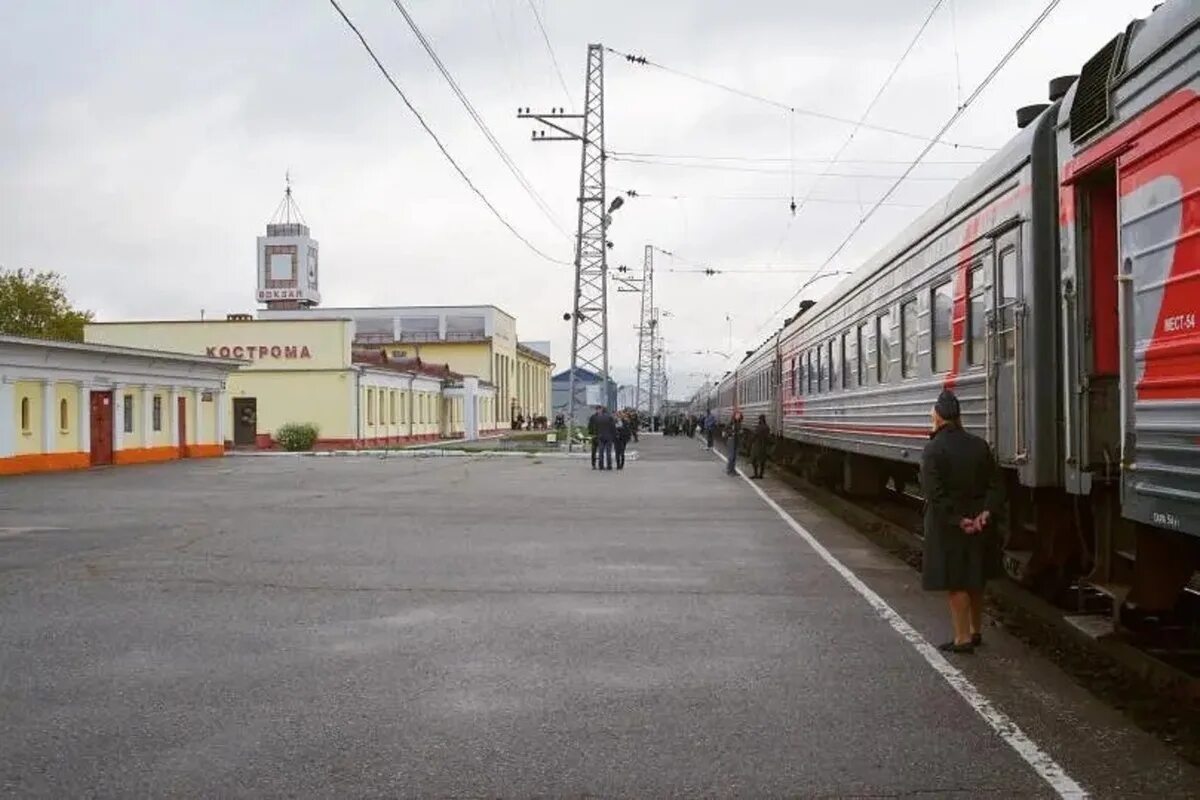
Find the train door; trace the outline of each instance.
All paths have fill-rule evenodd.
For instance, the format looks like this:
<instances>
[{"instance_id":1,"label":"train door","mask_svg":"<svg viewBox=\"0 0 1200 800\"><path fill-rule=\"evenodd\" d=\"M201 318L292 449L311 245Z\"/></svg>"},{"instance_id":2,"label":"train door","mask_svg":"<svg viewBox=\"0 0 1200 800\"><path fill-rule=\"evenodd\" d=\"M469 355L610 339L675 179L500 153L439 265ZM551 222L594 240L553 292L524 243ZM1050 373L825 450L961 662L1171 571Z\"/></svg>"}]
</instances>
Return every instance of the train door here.
<instances>
[{"instance_id":1,"label":"train door","mask_svg":"<svg viewBox=\"0 0 1200 800\"><path fill-rule=\"evenodd\" d=\"M991 353L989 364L991 370L989 414L991 422L992 441L998 461L1003 464L1019 464L1025 459L1024 428L1024 387L1022 364L1023 349L1022 334L1025 306L1022 300L1020 228L1012 228L993 239L993 262L994 268L992 310L990 315Z\"/></svg>"}]
</instances>

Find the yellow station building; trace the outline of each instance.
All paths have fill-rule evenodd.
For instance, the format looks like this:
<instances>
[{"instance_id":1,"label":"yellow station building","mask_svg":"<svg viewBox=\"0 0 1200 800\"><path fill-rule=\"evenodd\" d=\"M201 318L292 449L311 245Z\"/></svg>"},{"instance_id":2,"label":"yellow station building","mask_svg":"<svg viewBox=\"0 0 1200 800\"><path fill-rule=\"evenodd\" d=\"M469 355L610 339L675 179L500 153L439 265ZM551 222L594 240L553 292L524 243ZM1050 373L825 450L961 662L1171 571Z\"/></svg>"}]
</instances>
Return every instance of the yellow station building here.
<instances>
[{"instance_id":1,"label":"yellow station building","mask_svg":"<svg viewBox=\"0 0 1200 800\"><path fill-rule=\"evenodd\" d=\"M319 428L319 449L376 447L447 438L472 438L497 426L495 389L472 375L464 375L423 358L393 358L385 350L356 348L355 321L343 318L259 319L235 315L225 320L92 323L85 327L85 341L113 345L139 344L216 358L242 359L248 363L231 375L220 408L229 446L266 448L275 447L274 433L286 423L312 423Z\"/></svg>"},{"instance_id":2,"label":"yellow station building","mask_svg":"<svg viewBox=\"0 0 1200 800\"><path fill-rule=\"evenodd\" d=\"M494 420L498 428L509 428L518 417L528 420L550 416L552 363L547 342L518 342L515 317L496 307L485 306L429 306L318 308L269 308L259 311L259 319L296 321L329 318L346 318L355 321L355 347L380 349L396 360L419 358L424 362L444 364L457 373L475 376L495 387L497 404Z\"/></svg>"}]
</instances>

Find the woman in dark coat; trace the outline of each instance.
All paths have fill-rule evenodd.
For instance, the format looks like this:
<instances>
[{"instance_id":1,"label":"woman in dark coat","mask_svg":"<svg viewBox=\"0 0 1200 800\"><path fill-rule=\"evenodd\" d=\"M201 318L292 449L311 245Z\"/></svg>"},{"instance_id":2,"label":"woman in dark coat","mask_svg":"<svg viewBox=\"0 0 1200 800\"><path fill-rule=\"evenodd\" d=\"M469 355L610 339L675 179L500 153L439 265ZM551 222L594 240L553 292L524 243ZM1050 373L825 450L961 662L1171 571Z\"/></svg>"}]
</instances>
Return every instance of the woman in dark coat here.
<instances>
[{"instance_id":1,"label":"woman in dark coat","mask_svg":"<svg viewBox=\"0 0 1200 800\"><path fill-rule=\"evenodd\" d=\"M771 443L771 432L764 415L760 414L755 428L752 434L750 456L753 469L752 479L760 479L764 477L765 468Z\"/></svg>"},{"instance_id":2,"label":"woman in dark coat","mask_svg":"<svg viewBox=\"0 0 1200 800\"><path fill-rule=\"evenodd\" d=\"M922 584L927 591L947 591L955 639L940 646L943 651L969 653L982 642L980 627L984 586L987 580L999 576L1000 568L995 520L1001 508L1002 494L995 462L987 442L965 431L961 426L958 400L952 392L944 391L939 397L932 413L934 429L922 454L920 480L925 503Z\"/></svg>"}]
</instances>

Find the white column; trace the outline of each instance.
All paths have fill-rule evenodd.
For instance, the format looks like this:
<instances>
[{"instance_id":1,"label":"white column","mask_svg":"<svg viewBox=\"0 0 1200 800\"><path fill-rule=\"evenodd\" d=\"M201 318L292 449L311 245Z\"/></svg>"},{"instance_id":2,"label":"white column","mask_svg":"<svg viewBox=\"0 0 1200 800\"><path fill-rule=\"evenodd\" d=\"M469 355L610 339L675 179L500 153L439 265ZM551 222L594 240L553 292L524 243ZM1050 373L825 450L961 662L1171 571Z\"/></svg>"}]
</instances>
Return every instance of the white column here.
<instances>
[{"instance_id":1,"label":"white column","mask_svg":"<svg viewBox=\"0 0 1200 800\"><path fill-rule=\"evenodd\" d=\"M77 418L78 452L90 453L90 388L85 384L81 383L78 387Z\"/></svg>"},{"instance_id":2,"label":"white column","mask_svg":"<svg viewBox=\"0 0 1200 800\"><path fill-rule=\"evenodd\" d=\"M215 440L215 444L223 446L225 439L225 416L226 392L222 389L213 391L215 407L214 436Z\"/></svg>"},{"instance_id":3,"label":"white column","mask_svg":"<svg viewBox=\"0 0 1200 800\"><path fill-rule=\"evenodd\" d=\"M190 391L191 407L191 422L189 426L189 431L192 443L201 444L200 431L203 389L194 389Z\"/></svg>"},{"instance_id":4,"label":"white column","mask_svg":"<svg viewBox=\"0 0 1200 800\"><path fill-rule=\"evenodd\" d=\"M478 377L464 376L463 381L463 417L464 439L469 440L475 440L479 438L479 422L477 412Z\"/></svg>"},{"instance_id":5,"label":"white column","mask_svg":"<svg viewBox=\"0 0 1200 800\"><path fill-rule=\"evenodd\" d=\"M16 417L15 402L15 389L13 383L7 378L0 375L0 458L12 456L15 452L16 426L14 422Z\"/></svg>"},{"instance_id":6,"label":"white column","mask_svg":"<svg viewBox=\"0 0 1200 800\"><path fill-rule=\"evenodd\" d=\"M124 432L125 406L125 398L124 385L115 382L112 386L113 398L113 447L114 453L124 449L126 436Z\"/></svg>"},{"instance_id":7,"label":"white column","mask_svg":"<svg viewBox=\"0 0 1200 800\"><path fill-rule=\"evenodd\" d=\"M57 400L54 381L50 380L42 380L43 400L42 409L42 453L53 453L56 449L56 443L58 426L57 411Z\"/></svg>"},{"instance_id":8,"label":"white column","mask_svg":"<svg viewBox=\"0 0 1200 800\"><path fill-rule=\"evenodd\" d=\"M143 386L141 394L142 414L143 418L142 423L142 446L146 447L150 446L153 434L152 425L152 399L153 393L152 388L148 386Z\"/></svg>"},{"instance_id":9,"label":"white column","mask_svg":"<svg viewBox=\"0 0 1200 800\"><path fill-rule=\"evenodd\" d=\"M179 427L178 410L178 398L180 394L178 387L173 387L167 395L167 401L169 405L168 411L165 416L169 420L170 428L170 439L173 446L178 447L184 446L187 443L179 441L178 432Z\"/></svg>"}]
</instances>

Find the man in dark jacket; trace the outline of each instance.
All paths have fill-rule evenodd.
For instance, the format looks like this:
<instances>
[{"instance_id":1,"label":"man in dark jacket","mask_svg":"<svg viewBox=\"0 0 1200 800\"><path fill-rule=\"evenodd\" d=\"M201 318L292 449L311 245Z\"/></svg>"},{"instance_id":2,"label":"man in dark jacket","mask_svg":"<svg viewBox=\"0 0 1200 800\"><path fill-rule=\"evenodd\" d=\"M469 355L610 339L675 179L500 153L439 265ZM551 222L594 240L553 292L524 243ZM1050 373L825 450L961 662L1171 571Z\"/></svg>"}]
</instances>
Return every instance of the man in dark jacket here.
<instances>
[{"instance_id":1,"label":"man in dark jacket","mask_svg":"<svg viewBox=\"0 0 1200 800\"><path fill-rule=\"evenodd\" d=\"M596 435L599 442L599 470L612 470L613 450L617 435L617 430L615 420L605 407L601 407L596 417L595 425Z\"/></svg>"},{"instance_id":2,"label":"man in dark jacket","mask_svg":"<svg viewBox=\"0 0 1200 800\"><path fill-rule=\"evenodd\" d=\"M599 441L597 431L597 421L604 407L598 405L593 413L589 418L587 424L587 433L590 438L591 448L591 463L592 469L597 469L597 454L599 445Z\"/></svg>"},{"instance_id":3,"label":"man in dark jacket","mask_svg":"<svg viewBox=\"0 0 1200 800\"><path fill-rule=\"evenodd\" d=\"M981 625L983 592L986 581L1000 573L999 549L995 544L995 518L1001 510L1002 496L999 475L990 449L986 441L965 431L961 426L959 401L948 389L939 396L932 412L933 430L922 454L920 480L925 501L922 584L926 590L947 591L954 633L954 639L941 645L940 649L947 652L970 653L982 643Z\"/></svg>"}]
</instances>

